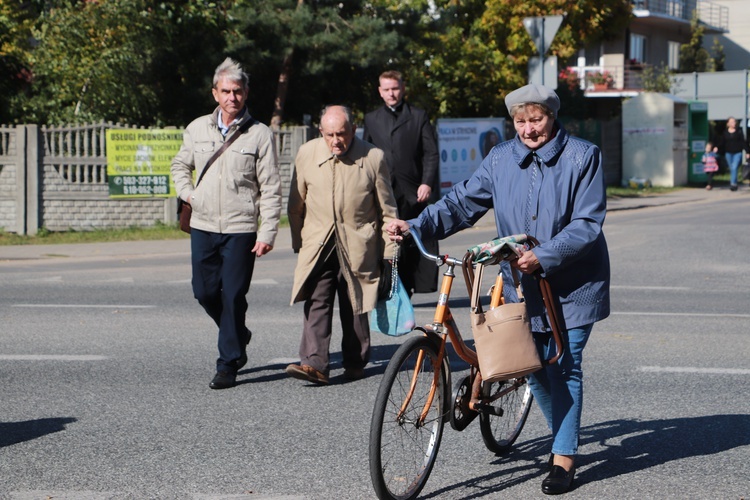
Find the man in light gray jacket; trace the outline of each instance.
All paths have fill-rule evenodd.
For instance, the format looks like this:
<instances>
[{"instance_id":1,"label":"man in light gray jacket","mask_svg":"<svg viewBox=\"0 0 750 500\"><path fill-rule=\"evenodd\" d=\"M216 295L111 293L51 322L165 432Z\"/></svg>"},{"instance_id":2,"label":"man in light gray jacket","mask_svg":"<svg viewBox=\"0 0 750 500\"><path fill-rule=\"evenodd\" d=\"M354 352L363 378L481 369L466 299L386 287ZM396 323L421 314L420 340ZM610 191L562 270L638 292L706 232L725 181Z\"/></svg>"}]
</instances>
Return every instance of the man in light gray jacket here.
<instances>
[{"instance_id":1,"label":"man in light gray jacket","mask_svg":"<svg viewBox=\"0 0 750 500\"><path fill-rule=\"evenodd\" d=\"M216 362L216 373L209 386L214 390L235 386L237 371L247 363L246 347L252 334L245 324L247 305L246 298L253 272L255 257L260 257L272 250L277 232L282 205L280 180L273 133L269 128L253 119L245 106L248 93L248 76L237 62L228 58L215 70L212 93L218 105L212 114L203 116L190 123L185 131L183 145L171 164L171 172L179 198L192 206L191 228L192 284L194 295L219 328L218 343L219 356ZM208 160L236 133L241 134L207 167ZM194 170L201 181L194 185Z\"/></svg>"}]
</instances>

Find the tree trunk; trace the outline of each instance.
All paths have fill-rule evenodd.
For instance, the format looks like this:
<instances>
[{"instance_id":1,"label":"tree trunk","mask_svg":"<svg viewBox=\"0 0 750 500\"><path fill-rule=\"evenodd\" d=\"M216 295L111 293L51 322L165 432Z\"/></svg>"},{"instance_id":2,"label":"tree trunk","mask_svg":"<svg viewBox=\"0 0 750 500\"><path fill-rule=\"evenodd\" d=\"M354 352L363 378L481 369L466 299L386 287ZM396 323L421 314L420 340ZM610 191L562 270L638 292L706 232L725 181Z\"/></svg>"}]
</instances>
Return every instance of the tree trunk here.
<instances>
[{"instance_id":1,"label":"tree trunk","mask_svg":"<svg viewBox=\"0 0 750 500\"><path fill-rule=\"evenodd\" d=\"M274 107L271 122L271 128L277 130L281 127L285 103L288 90L289 79L291 75L292 67L292 61L295 47L291 47L283 59L278 80L277 93L274 103ZM304 4L304 0L297 0L297 10Z\"/></svg>"},{"instance_id":2,"label":"tree trunk","mask_svg":"<svg viewBox=\"0 0 750 500\"><path fill-rule=\"evenodd\" d=\"M288 89L288 83L292 67L292 59L294 51L294 48L290 48L282 63L278 80L277 93L274 103L274 107L271 122L271 128L274 130L278 130L281 126L285 102Z\"/></svg>"}]
</instances>

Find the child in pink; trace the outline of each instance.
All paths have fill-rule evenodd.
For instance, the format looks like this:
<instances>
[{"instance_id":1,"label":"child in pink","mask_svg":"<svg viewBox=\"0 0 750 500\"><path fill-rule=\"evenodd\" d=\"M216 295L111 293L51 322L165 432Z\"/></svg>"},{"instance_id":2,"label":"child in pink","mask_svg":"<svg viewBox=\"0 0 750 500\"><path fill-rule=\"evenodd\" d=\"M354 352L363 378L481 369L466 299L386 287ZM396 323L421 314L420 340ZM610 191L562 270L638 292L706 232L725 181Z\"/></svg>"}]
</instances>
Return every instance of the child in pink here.
<instances>
[{"instance_id":1,"label":"child in pink","mask_svg":"<svg viewBox=\"0 0 750 500\"><path fill-rule=\"evenodd\" d=\"M707 176L707 181L706 190L712 190L713 175L719 170L717 153L719 148L713 146L711 142L706 142L705 152L702 158L702 162L704 166L704 171Z\"/></svg>"}]
</instances>

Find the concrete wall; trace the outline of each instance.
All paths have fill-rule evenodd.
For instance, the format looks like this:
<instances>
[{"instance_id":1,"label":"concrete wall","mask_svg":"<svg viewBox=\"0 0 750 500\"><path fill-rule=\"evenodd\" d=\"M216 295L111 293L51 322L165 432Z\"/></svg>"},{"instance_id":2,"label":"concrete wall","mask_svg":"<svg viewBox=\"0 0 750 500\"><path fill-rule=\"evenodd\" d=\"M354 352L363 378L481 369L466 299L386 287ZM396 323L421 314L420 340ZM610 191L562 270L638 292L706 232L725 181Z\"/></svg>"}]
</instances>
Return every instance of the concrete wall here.
<instances>
[{"instance_id":1,"label":"concrete wall","mask_svg":"<svg viewBox=\"0 0 750 500\"><path fill-rule=\"evenodd\" d=\"M170 223L176 221L176 198L148 198L114 199L109 197L105 137L107 128L124 128L113 124L98 124L63 127L38 127L34 125L23 125L12 127L0 127L0 229L20 234L34 234L41 228L57 231L73 229L78 231L135 226L152 226L159 222ZM275 133L282 185L283 209L285 214L294 160L298 148L315 134L310 127L291 127L281 129Z\"/></svg>"}]
</instances>

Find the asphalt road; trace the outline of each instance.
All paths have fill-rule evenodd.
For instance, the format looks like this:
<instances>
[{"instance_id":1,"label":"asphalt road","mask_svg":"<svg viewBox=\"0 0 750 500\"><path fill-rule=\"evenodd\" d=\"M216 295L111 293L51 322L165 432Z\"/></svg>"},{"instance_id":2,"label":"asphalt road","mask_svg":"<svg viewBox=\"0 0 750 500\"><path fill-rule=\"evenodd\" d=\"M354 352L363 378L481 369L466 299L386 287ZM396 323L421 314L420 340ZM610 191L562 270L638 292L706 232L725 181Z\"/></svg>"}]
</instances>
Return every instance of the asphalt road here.
<instances>
[{"instance_id":1,"label":"asphalt road","mask_svg":"<svg viewBox=\"0 0 750 500\"><path fill-rule=\"evenodd\" d=\"M158 252L137 252L154 244L122 244L133 252L100 252L96 246L65 256L33 249L24 254L0 254L0 499L140 499L144 498L249 499L373 499L367 460L370 417L377 389L388 359L403 340L377 335L366 379L347 384L341 377L340 328L334 320L332 385L318 388L287 377L282 368L296 359L301 327L302 306L288 306L295 256L282 240L275 250L258 262L249 300L248 326L254 331L247 368L241 371L237 388L221 391L209 390L215 357L216 329L191 296L188 241L164 242ZM653 498L738 499L750 496L747 464L750 451L750 306L750 193L741 192L661 206L610 212L605 227L613 265L612 316L595 327L585 355L586 394L576 488L567 498ZM485 449L476 422L460 433L446 427L438 460L422 498L543 498L540 487L551 442L541 415L535 407L513 453L498 458ZM441 251L459 256L470 245L495 237L490 224L449 238ZM467 293L458 279L453 294L454 313L468 337ZM433 295L415 296L418 323L430 321ZM460 373L466 366L454 358L454 369Z\"/></svg>"}]
</instances>

